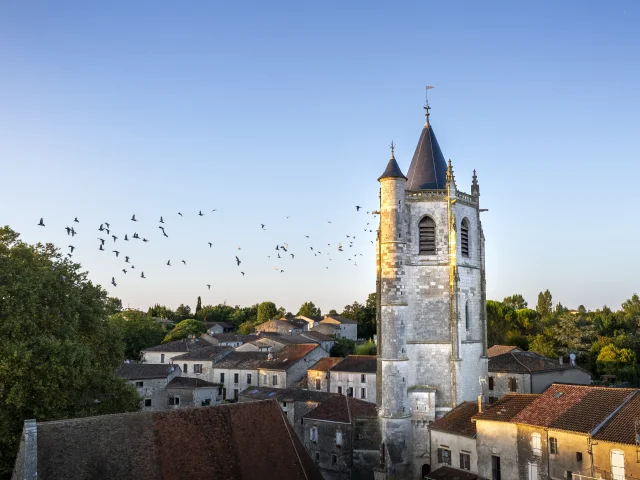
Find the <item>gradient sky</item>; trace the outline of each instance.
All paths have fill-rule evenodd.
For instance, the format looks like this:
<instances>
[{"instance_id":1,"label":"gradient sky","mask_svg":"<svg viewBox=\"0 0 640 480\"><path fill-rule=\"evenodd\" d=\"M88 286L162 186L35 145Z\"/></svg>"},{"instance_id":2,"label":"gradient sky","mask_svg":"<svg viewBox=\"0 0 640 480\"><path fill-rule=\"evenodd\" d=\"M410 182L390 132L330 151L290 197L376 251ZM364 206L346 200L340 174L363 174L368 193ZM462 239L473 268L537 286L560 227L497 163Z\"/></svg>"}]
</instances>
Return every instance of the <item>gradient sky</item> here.
<instances>
[{"instance_id":1,"label":"gradient sky","mask_svg":"<svg viewBox=\"0 0 640 480\"><path fill-rule=\"evenodd\" d=\"M312 300L326 312L365 298L375 287L374 233L364 232L367 221L375 232L376 218L354 209L375 210L378 202L378 177L387 164L391 139L397 144L396 158L406 173L423 124L424 85L437 87L430 91L431 121L445 156L453 161L458 188L469 193L472 169L478 170L486 245L488 298L497 299L519 291L534 306L539 291L549 288L555 300L571 307L615 307L639 290L639 219L640 3L634 1L462 2L16 2L0 2L0 222L10 226L27 242L52 241L63 248L74 243L78 260L94 280L131 307L147 308L151 303L195 305L197 294L207 303L251 304L269 299L295 312L303 301ZM98 252L99 223L111 222L120 252L130 255L137 269L125 275L119 270L126 265L111 252ZM286 242L297 258L275 260L275 245ZM63 230L77 215L81 222L72 242ZM120 240L135 230L151 240L145 244ZM331 260L312 256L309 246L328 252L331 243ZM156 224L162 214L170 239L163 238ZM351 251L361 253L356 267L346 260ZM347 234L357 236L349 249ZM336 252L339 240L348 252ZM47 227L35 226L43 216ZM235 254L244 262L238 269ZM108 284L115 275L117 288Z\"/></svg>"}]
</instances>

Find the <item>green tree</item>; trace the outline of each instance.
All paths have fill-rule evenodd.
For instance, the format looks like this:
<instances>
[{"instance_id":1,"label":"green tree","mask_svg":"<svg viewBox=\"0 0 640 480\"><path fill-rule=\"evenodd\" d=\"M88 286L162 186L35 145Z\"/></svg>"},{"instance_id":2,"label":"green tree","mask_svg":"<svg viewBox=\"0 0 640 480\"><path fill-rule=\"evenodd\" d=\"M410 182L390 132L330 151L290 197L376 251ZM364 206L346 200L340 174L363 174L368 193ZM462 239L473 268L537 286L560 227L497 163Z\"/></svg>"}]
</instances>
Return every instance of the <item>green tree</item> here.
<instances>
[{"instance_id":1,"label":"green tree","mask_svg":"<svg viewBox=\"0 0 640 480\"><path fill-rule=\"evenodd\" d=\"M0 476L11 477L24 420L31 418L43 421L138 410L139 398L134 388L127 384L114 373L124 358L124 345L117 330L107 320L107 315L111 310L106 292L99 286L92 283L78 263L72 262L51 244L29 245L19 240L19 235L7 226L0 229L0 386Z\"/></svg>"},{"instance_id":2,"label":"green tree","mask_svg":"<svg viewBox=\"0 0 640 480\"><path fill-rule=\"evenodd\" d=\"M151 317L165 319L175 321L179 320L177 314L171 309L162 305L156 304L149 308L147 314Z\"/></svg>"},{"instance_id":3,"label":"green tree","mask_svg":"<svg viewBox=\"0 0 640 480\"><path fill-rule=\"evenodd\" d=\"M515 310L526 309L528 304L524 298L521 294L515 294L504 298L502 303L510 307Z\"/></svg>"},{"instance_id":4,"label":"green tree","mask_svg":"<svg viewBox=\"0 0 640 480\"><path fill-rule=\"evenodd\" d=\"M189 306L188 305L180 304L180 305L176 310L176 314L180 320L183 320L188 318L191 314L191 310Z\"/></svg>"},{"instance_id":5,"label":"green tree","mask_svg":"<svg viewBox=\"0 0 640 480\"><path fill-rule=\"evenodd\" d=\"M203 322L193 319L187 319L178 323L171 332L168 333L163 340L162 343L167 343L173 341L178 340L192 336L198 337L207 331Z\"/></svg>"},{"instance_id":6,"label":"green tree","mask_svg":"<svg viewBox=\"0 0 640 480\"><path fill-rule=\"evenodd\" d=\"M113 297L108 297L107 302L107 313L110 314L114 314L121 311L122 309L122 302L119 298Z\"/></svg>"},{"instance_id":7,"label":"green tree","mask_svg":"<svg viewBox=\"0 0 640 480\"><path fill-rule=\"evenodd\" d=\"M297 314L299 316L305 316L309 317L314 316L321 316L321 309L315 306L314 302L310 301L303 303L299 310Z\"/></svg>"},{"instance_id":8,"label":"green tree","mask_svg":"<svg viewBox=\"0 0 640 480\"><path fill-rule=\"evenodd\" d=\"M515 328L515 322L516 314L513 308L497 301L488 300L486 303L488 324L488 332L487 336L489 345L506 344L509 332Z\"/></svg>"},{"instance_id":9,"label":"green tree","mask_svg":"<svg viewBox=\"0 0 640 480\"><path fill-rule=\"evenodd\" d=\"M330 356L337 357L345 357L355 352L355 342L349 339L345 338L338 338L334 344L330 352Z\"/></svg>"},{"instance_id":10,"label":"green tree","mask_svg":"<svg viewBox=\"0 0 640 480\"><path fill-rule=\"evenodd\" d=\"M263 323L274 318L274 317L278 316L278 310L275 304L269 301L264 302L260 303L257 309L257 323Z\"/></svg>"},{"instance_id":11,"label":"green tree","mask_svg":"<svg viewBox=\"0 0 640 480\"><path fill-rule=\"evenodd\" d=\"M255 326L249 322L245 322L240 325L238 329L238 333L242 335L247 335L253 333L255 330Z\"/></svg>"},{"instance_id":12,"label":"green tree","mask_svg":"<svg viewBox=\"0 0 640 480\"><path fill-rule=\"evenodd\" d=\"M556 353L555 346L553 340L542 334L537 334L532 340L529 344L529 350L549 358L556 358Z\"/></svg>"},{"instance_id":13,"label":"green tree","mask_svg":"<svg viewBox=\"0 0 640 480\"><path fill-rule=\"evenodd\" d=\"M358 324L358 337L370 338L376 334L376 293L371 293L367 299L366 304L362 305L357 301L350 305L345 306L341 316L355 320Z\"/></svg>"},{"instance_id":14,"label":"green tree","mask_svg":"<svg viewBox=\"0 0 640 480\"><path fill-rule=\"evenodd\" d=\"M637 360L635 352L627 348L619 348L613 344L608 344L601 349L597 359L597 364L599 372L604 374L620 376L619 374L621 369L626 369L624 376L628 377L630 371L629 367L636 367ZM621 378L621 380L625 380L628 378Z\"/></svg>"},{"instance_id":15,"label":"green tree","mask_svg":"<svg viewBox=\"0 0 640 480\"><path fill-rule=\"evenodd\" d=\"M541 317L545 317L551 315L552 311L552 295L548 289L544 292L540 292L538 295L538 300L536 310Z\"/></svg>"},{"instance_id":16,"label":"green tree","mask_svg":"<svg viewBox=\"0 0 640 480\"><path fill-rule=\"evenodd\" d=\"M195 315L197 316L201 309L202 311L202 301L200 296L198 296L197 301L197 303L195 311Z\"/></svg>"},{"instance_id":17,"label":"green tree","mask_svg":"<svg viewBox=\"0 0 640 480\"><path fill-rule=\"evenodd\" d=\"M125 344L125 358L132 360L138 360L140 353L143 349L158 345L160 344L167 333L164 327L156 322L153 318L138 310L130 310L114 314L109 317L110 323L117 328Z\"/></svg>"},{"instance_id":18,"label":"green tree","mask_svg":"<svg viewBox=\"0 0 640 480\"><path fill-rule=\"evenodd\" d=\"M377 347L373 341L374 340L370 339L366 342L355 346L355 354L360 355L376 355Z\"/></svg>"},{"instance_id":19,"label":"green tree","mask_svg":"<svg viewBox=\"0 0 640 480\"><path fill-rule=\"evenodd\" d=\"M338 315L338 313L335 309L331 309L328 314L329 316L333 316Z\"/></svg>"}]
</instances>

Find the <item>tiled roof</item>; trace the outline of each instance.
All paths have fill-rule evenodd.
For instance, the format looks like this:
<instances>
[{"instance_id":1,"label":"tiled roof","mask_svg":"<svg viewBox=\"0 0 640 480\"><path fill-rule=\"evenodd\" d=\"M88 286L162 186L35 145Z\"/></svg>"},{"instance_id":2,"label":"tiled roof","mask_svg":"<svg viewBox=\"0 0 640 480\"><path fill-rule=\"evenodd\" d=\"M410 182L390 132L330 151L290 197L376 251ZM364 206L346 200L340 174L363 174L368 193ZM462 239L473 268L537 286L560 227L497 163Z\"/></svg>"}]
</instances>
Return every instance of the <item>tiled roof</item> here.
<instances>
[{"instance_id":1,"label":"tiled roof","mask_svg":"<svg viewBox=\"0 0 640 480\"><path fill-rule=\"evenodd\" d=\"M219 385L198 378L184 377L174 377L167 385L167 389L174 388L185 388L189 389L209 387L216 387Z\"/></svg>"},{"instance_id":2,"label":"tiled roof","mask_svg":"<svg viewBox=\"0 0 640 480\"><path fill-rule=\"evenodd\" d=\"M167 364L127 364L125 363L120 366L117 372L117 375L126 380L136 380L151 379L166 378L177 368L173 365Z\"/></svg>"},{"instance_id":3,"label":"tiled roof","mask_svg":"<svg viewBox=\"0 0 640 480\"><path fill-rule=\"evenodd\" d=\"M635 393L636 389L558 384L553 384L542 394L526 408L512 418L511 422L583 433L589 433L602 422L631 395Z\"/></svg>"},{"instance_id":4,"label":"tiled roof","mask_svg":"<svg viewBox=\"0 0 640 480\"><path fill-rule=\"evenodd\" d=\"M321 321L323 317L321 316L309 316L299 315L294 318L299 319L305 319L317 322Z\"/></svg>"},{"instance_id":5,"label":"tiled roof","mask_svg":"<svg viewBox=\"0 0 640 480\"><path fill-rule=\"evenodd\" d=\"M448 466L443 466L426 475L425 479L430 480L477 480L481 478L476 474L466 470L461 470Z\"/></svg>"},{"instance_id":6,"label":"tiled roof","mask_svg":"<svg viewBox=\"0 0 640 480\"><path fill-rule=\"evenodd\" d=\"M311 339L301 335L281 335L277 336L265 336L271 341L280 343L284 345L295 344L317 344L317 342Z\"/></svg>"},{"instance_id":7,"label":"tiled roof","mask_svg":"<svg viewBox=\"0 0 640 480\"><path fill-rule=\"evenodd\" d=\"M186 478L193 480L217 479L226 480L245 480L271 478L282 480L321 480L322 476L275 401L261 401L196 408L186 408L160 412L142 412L101 416L49 422L37 424L37 471L39 477L50 479L63 478L69 480L91 479L96 480L176 480ZM24 452L18 457L17 462L24 462Z\"/></svg>"},{"instance_id":8,"label":"tiled roof","mask_svg":"<svg viewBox=\"0 0 640 480\"><path fill-rule=\"evenodd\" d=\"M301 329L308 324L305 320L285 319L274 319L263 323L256 326L256 330L259 331L267 327L279 327L287 330L292 328Z\"/></svg>"},{"instance_id":9,"label":"tiled roof","mask_svg":"<svg viewBox=\"0 0 640 480\"><path fill-rule=\"evenodd\" d=\"M328 335L335 335L336 331L340 331L340 324L325 323L321 323L309 329L310 331L322 333Z\"/></svg>"},{"instance_id":10,"label":"tiled roof","mask_svg":"<svg viewBox=\"0 0 640 480\"><path fill-rule=\"evenodd\" d=\"M220 342L241 342L245 343L250 342L257 340L260 336L252 334L248 335L224 334L215 334L210 336Z\"/></svg>"},{"instance_id":11,"label":"tiled roof","mask_svg":"<svg viewBox=\"0 0 640 480\"><path fill-rule=\"evenodd\" d=\"M377 373L377 356L357 355L350 355L345 357L343 361L338 363L330 369L330 371L364 373Z\"/></svg>"},{"instance_id":12,"label":"tiled roof","mask_svg":"<svg viewBox=\"0 0 640 480\"><path fill-rule=\"evenodd\" d=\"M476 434L476 424L471 420L474 415L478 413L478 405L474 402L463 402L444 416L436 420L430 425L430 429L473 438Z\"/></svg>"},{"instance_id":13,"label":"tiled roof","mask_svg":"<svg viewBox=\"0 0 640 480\"><path fill-rule=\"evenodd\" d=\"M428 121L424 125L406 177L408 179L406 185L406 190L443 189L446 185L446 174L447 166L443 155L436 138L435 134Z\"/></svg>"},{"instance_id":14,"label":"tiled roof","mask_svg":"<svg viewBox=\"0 0 640 480\"><path fill-rule=\"evenodd\" d=\"M219 326L225 329L234 329L234 326L228 323L224 322L206 322L206 328L210 328L214 326Z\"/></svg>"},{"instance_id":15,"label":"tiled roof","mask_svg":"<svg viewBox=\"0 0 640 480\"><path fill-rule=\"evenodd\" d=\"M488 356L489 358L507 353L514 351L523 351L519 347L515 346L503 345L494 345L488 349Z\"/></svg>"},{"instance_id":16,"label":"tiled roof","mask_svg":"<svg viewBox=\"0 0 640 480\"><path fill-rule=\"evenodd\" d=\"M569 364L560 365L558 360L547 358L533 352L513 351L488 358L488 370L491 372L498 372L521 373L525 374L552 371L566 370L579 367L574 367Z\"/></svg>"},{"instance_id":17,"label":"tiled roof","mask_svg":"<svg viewBox=\"0 0 640 480\"><path fill-rule=\"evenodd\" d=\"M243 352L233 351L220 360L213 364L213 368L226 369L236 369L243 370L241 369L257 370L261 363L265 361L267 357L267 354L263 352Z\"/></svg>"},{"instance_id":18,"label":"tiled roof","mask_svg":"<svg viewBox=\"0 0 640 480\"><path fill-rule=\"evenodd\" d=\"M377 412L375 404L361 400L341 395L337 395L330 398L311 411L305 414L303 418L344 423L351 423L355 417L377 417Z\"/></svg>"},{"instance_id":19,"label":"tiled roof","mask_svg":"<svg viewBox=\"0 0 640 480\"><path fill-rule=\"evenodd\" d=\"M325 372L328 371L337 364L345 359L342 357L325 357L320 359L317 363L308 368L308 370L317 371L321 371Z\"/></svg>"},{"instance_id":20,"label":"tiled roof","mask_svg":"<svg viewBox=\"0 0 640 480\"><path fill-rule=\"evenodd\" d=\"M306 331L302 333L298 336L307 337L316 341L321 342L331 341L335 341L335 338L316 331Z\"/></svg>"},{"instance_id":21,"label":"tiled roof","mask_svg":"<svg viewBox=\"0 0 640 480\"><path fill-rule=\"evenodd\" d=\"M215 361L218 359L223 357L233 351L233 348L228 346L210 345L207 347L203 348L177 356L171 359L172 362L181 361Z\"/></svg>"},{"instance_id":22,"label":"tiled roof","mask_svg":"<svg viewBox=\"0 0 640 480\"><path fill-rule=\"evenodd\" d=\"M263 369L274 370L286 370L292 366L297 362L316 348L322 348L315 344L304 344L300 345L287 345L273 355L273 360L265 360L259 367ZM324 349L320 351L326 352Z\"/></svg>"},{"instance_id":23,"label":"tiled roof","mask_svg":"<svg viewBox=\"0 0 640 480\"><path fill-rule=\"evenodd\" d=\"M631 445L636 445L636 438L635 423L640 417L640 394L635 394L628 402L594 435L594 439L614 443L619 443Z\"/></svg>"},{"instance_id":24,"label":"tiled roof","mask_svg":"<svg viewBox=\"0 0 640 480\"><path fill-rule=\"evenodd\" d=\"M200 348L209 347L211 344L200 338L191 339L187 338L170 342L156 346L144 349L143 352L185 352L183 353L194 351Z\"/></svg>"},{"instance_id":25,"label":"tiled roof","mask_svg":"<svg viewBox=\"0 0 640 480\"><path fill-rule=\"evenodd\" d=\"M509 421L527 407L541 395L538 394L507 394L496 402L490 405L486 405L486 410L473 416L473 420L486 420L507 422Z\"/></svg>"},{"instance_id":26,"label":"tiled roof","mask_svg":"<svg viewBox=\"0 0 640 480\"><path fill-rule=\"evenodd\" d=\"M324 319L320 322L331 321L336 321L341 324L357 324L357 321L351 319L346 317L335 315L328 315L324 317Z\"/></svg>"},{"instance_id":27,"label":"tiled roof","mask_svg":"<svg viewBox=\"0 0 640 480\"><path fill-rule=\"evenodd\" d=\"M292 388L250 387L239 393L239 397L249 398L253 400L261 400L274 399L281 402L306 401L316 402L320 403L325 401L334 396L340 396L339 394L312 390L305 390Z\"/></svg>"}]
</instances>

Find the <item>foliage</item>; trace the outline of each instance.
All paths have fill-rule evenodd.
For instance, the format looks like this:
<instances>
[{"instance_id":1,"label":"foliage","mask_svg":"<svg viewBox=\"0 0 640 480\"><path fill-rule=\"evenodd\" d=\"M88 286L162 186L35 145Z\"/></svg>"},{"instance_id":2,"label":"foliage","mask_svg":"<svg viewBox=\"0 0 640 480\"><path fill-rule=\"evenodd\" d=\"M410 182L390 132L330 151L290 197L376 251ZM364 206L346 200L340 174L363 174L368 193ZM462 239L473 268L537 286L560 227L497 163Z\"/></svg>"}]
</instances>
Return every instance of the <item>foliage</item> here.
<instances>
[{"instance_id":1,"label":"foliage","mask_svg":"<svg viewBox=\"0 0 640 480\"><path fill-rule=\"evenodd\" d=\"M529 350L534 352L545 357L551 358L555 358L556 356L555 344L553 340L542 334L537 334L529 344Z\"/></svg>"},{"instance_id":2,"label":"foliage","mask_svg":"<svg viewBox=\"0 0 640 480\"><path fill-rule=\"evenodd\" d=\"M192 335L198 337L207 331L203 322L193 319L187 319L178 323L171 332L168 333L162 341L162 343L166 343L180 339L187 338Z\"/></svg>"},{"instance_id":3,"label":"foliage","mask_svg":"<svg viewBox=\"0 0 640 480\"><path fill-rule=\"evenodd\" d=\"M345 357L355 352L355 342L349 339L345 338L338 338L334 344L330 352L330 356L335 357Z\"/></svg>"},{"instance_id":4,"label":"foliage","mask_svg":"<svg viewBox=\"0 0 640 480\"><path fill-rule=\"evenodd\" d=\"M0 231L0 386L0 453L0 476L10 477L25 419L34 418L41 421L138 410L139 399L135 389L116 376L115 371L124 359L124 345L117 330L107 319L107 314L113 311L113 305L102 288L89 281L85 272L51 244L30 245L19 241L19 234L4 226Z\"/></svg>"},{"instance_id":5,"label":"foliage","mask_svg":"<svg viewBox=\"0 0 640 480\"><path fill-rule=\"evenodd\" d=\"M121 311L122 309L122 303L121 299L114 297L108 297L107 300L107 312L109 315L114 314Z\"/></svg>"},{"instance_id":6,"label":"foliage","mask_svg":"<svg viewBox=\"0 0 640 480\"><path fill-rule=\"evenodd\" d=\"M527 308L528 304L524 298L521 294L515 294L504 298L502 303L516 310L525 309Z\"/></svg>"},{"instance_id":7,"label":"foliage","mask_svg":"<svg viewBox=\"0 0 640 480\"><path fill-rule=\"evenodd\" d=\"M376 293L372 293L368 296L365 306L356 301L350 305L345 306L341 316L355 320L358 324L358 336L362 338L371 338L376 332Z\"/></svg>"},{"instance_id":8,"label":"foliage","mask_svg":"<svg viewBox=\"0 0 640 480\"><path fill-rule=\"evenodd\" d=\"M201 309L202 311L202 301L200 296L197 297L197 302L195 312L196 317L198 313L198 311L199 313Z\"/></svg>"},{"instance_id":9,"label":"foliage","mask_svg":"<svg viewBox=\"0 0 640 480\"><path fill-rule=\"evenodd\" d=\"M299 310L297 314L299 316L305 316L309 317L316 316L321 316L321 309L315 306L314 302L310 301L303 303Z\"/></svg>"},{"instance_id":10,"label":"foliage","mask_svg":"<svg viewBox=\"0 0 640 480\"><path fill-rule=\"evenodd\" d=\"M245 322L240 325L238 329L238 333L242 335L247 335L252 333L255 332L255 327L252 323L248 322Z\"/></svg>"},{"instance_id":11,"label":"foliage","mask_svg":"<svg viewBox=\"0 0 640 480\"><path fill-rule=\"evenodd\" d=\"M155 306L150 307L147 313L150 317L159 318L175 321L179 321L178 315L174 311L167 307L157 304L153 305Z\"/></svg>"},{"instance_id":12,"label":"foliage","mask_svg":"<svg viewBox=\"0 0 640 480\"><path fill-rule=\"evenodd\" d=\"M599 372L610 375L616 375L620 368L624 367L635 366L637 360L635 352L627 348L619 348L613 344L608 344L601 349L597 359L597 364Z\"/></svg>"},{"instance_id":13,"label":"foliage","mask_svg":"<svg viewBox=\"0 0 640 480\"><path fill-rule=\"evenodd\" d=\"M257 309L257 322L260 324L268 321L274 318L279 315L279 311L274 303L269 301L264 302L260 303Z\"/></svg>"},{"instance_id":14,"label":"foliage","mask_svg":"<svg viewBox=\"0 0 640 480\"><path fill-rule=\"evenodd\" d=\"M355 346L355 354L360 355L376 355L377 349L376 345L371 338L367 342Z\"/></svg>"},{"instance_id":15,"label":"foliage","mask_svg":"<svg viewBox=\"0 0 640 480\"><path fill-rule=\"evenodd\" d=\"M114 314L109 317L110 322L120 333L120 335L125 344L124 354L126 359L135 360L139 360L140 350L160 344L167 332L165 328L144 312L137 310L129 310Z\"/></svg>"},{"instance_id":16,"label":"foliage","mask_svg":"<svg viewBox=\"0 0 640 480\"><path fill-rule=\"evenodd\" d=\"M541 317L549 316L552 312L552 295L548 289L544 292L540 292L538 296L537 307L536 305L536 310Z\"/></svg>"},{"instance_id":17,"label":"foliage","mask_svg":"<svg viewBox=\"0 0 640 480\"><path fill-rule=\"evenodd\" d=\"M180 320L188 319L191 315L191 310L189 306L188 305L180 304L180 305L176 310L176 314Z\"/></svg>"}]
</instances>

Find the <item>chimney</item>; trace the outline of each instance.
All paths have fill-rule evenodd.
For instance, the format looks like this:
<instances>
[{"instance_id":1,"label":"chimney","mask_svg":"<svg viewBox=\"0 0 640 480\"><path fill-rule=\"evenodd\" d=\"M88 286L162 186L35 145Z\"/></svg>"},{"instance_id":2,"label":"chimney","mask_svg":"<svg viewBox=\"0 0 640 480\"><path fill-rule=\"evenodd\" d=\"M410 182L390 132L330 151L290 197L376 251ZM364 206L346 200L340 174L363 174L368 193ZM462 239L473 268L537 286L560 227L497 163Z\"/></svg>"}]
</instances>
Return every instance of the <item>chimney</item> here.
<instances>
[{"instance_id":1,"label":"chimney","mask_svg":"<svg viewBox=\"0 0 640 480\"><path fill-rule=\"evenodd\" d=\"M559 365L562 366L563 364L563 357L561 354L559 357Z\"/></svg>"},{"instance_id":2,"label":"chimney","mask_svg":"<svg viewBox=\"0 0 640 480\"><path fill-rule=\"evenodd\" d=\"M24 469L23 474L25 479L37 479L38 476L37 471L38 466L37 455L37 427L35 419L24 420L24 442L25 446L24 451L24 463L23 467Z\"/></svg>"},{"instance_id":3,"label":"chimney","mask_svg":"<svg viewBox=\"0 0 640 480\"><path fill-rule=\"evenodd\" d=\"M484 409L484 399L483 395L479 395L478 398L478 413L482 413Z\"/></svg>"}]
</instances>

